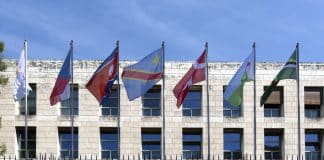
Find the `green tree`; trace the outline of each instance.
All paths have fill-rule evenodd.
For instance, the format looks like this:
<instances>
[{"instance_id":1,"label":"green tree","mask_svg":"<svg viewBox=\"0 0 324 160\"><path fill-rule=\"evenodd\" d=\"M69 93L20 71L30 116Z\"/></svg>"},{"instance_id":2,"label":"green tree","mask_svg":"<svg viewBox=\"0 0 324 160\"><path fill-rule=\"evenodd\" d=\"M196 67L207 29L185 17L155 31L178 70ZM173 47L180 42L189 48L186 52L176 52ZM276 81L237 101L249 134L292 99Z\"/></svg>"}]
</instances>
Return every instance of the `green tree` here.
<instances>
[{"instance_id":1,"label":"green tree","mask_svg":"<svg viewBox=\"0 0 324 160\"><path fill-rule=\"evenodd\" d=\"M4 61L3 60L4 43L5 42L0 41L0 72L1 72L5 71L7 67ZM3 75L0 75L0 86L6 85L8 81L8 78ZM0 144L0 155L1 155L5 154L6 150L6 148L5 144ZM2 121L1 123L2 117L0 117L0 129L2 124Z\"/></svg>"}]
</instances>

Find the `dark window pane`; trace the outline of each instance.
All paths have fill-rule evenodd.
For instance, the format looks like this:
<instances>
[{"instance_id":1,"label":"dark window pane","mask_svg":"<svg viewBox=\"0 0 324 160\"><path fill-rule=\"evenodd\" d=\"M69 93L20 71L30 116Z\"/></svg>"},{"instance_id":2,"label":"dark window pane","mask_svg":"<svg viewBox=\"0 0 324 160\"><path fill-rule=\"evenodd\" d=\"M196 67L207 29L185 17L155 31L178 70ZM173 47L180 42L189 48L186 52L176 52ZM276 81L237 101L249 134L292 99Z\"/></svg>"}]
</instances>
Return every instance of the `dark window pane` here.
<instances>
[{"instance_id":1,"label":"dark window pane","mask_svg":"<svg viewBox=\"0 0 324 160\"><path fill-rule=\"evenodd\" d=\"M73 108L72 110L72 114L74 115L78 115L78 108L79 104L78 103L79 99L78 94L79 96L78 91L78 84L72 84L74 85L70 85L70 87L73 87L73 93L69 99L65 100L64 99L61 103L61 115L70 115L70 110L71 106Z\"/></svg>"},{"instance_id":2,"label":"dark window pane","mask_svg":"<svg viewBox=\"0 0 324 160\"><path fill-rule=\"evenodd\" d=\"M306 135L305 133L305 138L306 142L319 142L319 135L316 133L307 133Z\"/></svg>"},{"instance_id":3,"label":"dark window pane","mask_svg":"<svg viewBox=\"0 0 324 160\"><path fill-rule=\"evenodd\" d=\"M201 140L201 135L199 134L184 134L183 137L183 141L186 142L200 142Z\"/></svg>"}]
</instances>

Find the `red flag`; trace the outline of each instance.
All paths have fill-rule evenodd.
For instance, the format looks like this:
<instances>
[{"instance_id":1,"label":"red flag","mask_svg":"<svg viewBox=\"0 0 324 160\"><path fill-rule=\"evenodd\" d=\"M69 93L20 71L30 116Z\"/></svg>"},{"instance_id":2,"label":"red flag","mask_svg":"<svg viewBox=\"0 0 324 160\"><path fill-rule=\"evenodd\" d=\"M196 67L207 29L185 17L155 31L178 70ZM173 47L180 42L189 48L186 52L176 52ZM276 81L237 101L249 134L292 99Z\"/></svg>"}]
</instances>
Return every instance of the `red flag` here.
<instances>
[{"instance_id":1,"label":"red flag","mask_svg":"<svg viewBox=\"0 0 324 160\"><path fill-rule=\"evenodd\" d=\"M206 50L204 50L202 54L200 56L192 66L189 70L173 89L174 96L177 98L177 107L179 108L183 102L186 96L189 91L190 87L194 84L202 81L205 80L206 76L205 74L206 62Z\"/></svg>"}]
</instances>

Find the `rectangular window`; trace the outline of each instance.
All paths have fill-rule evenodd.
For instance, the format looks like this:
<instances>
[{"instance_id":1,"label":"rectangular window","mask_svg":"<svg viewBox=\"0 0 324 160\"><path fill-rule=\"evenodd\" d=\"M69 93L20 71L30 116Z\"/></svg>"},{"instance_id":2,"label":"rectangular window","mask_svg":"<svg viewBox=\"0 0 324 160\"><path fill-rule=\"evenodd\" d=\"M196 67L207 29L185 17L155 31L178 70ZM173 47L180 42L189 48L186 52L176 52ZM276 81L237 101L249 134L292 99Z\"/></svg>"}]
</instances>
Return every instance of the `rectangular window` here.
<instances>
[{"instance_id":1,"label":"rectangular window","mask_svg":"<svg viewBox=\"0 0 324 160\"><path fill-rule=\"evenodd\" d=\"M309 131L309 130L305 132L305 159L308 160L320 160L321 158L321 141L320 132L316 131Z\"/></svg>"},{"instance_id":2,"label":"rectangular window","mask_svg":"<svg viewBox=\"0 0 324 160\"><path fill-rule=\"evenodd\" d=\"M101 157L102 159L106 159L117 160L118 158L118 132L117 128L101 128L100 130L101 148Z\"/></svg>"},{"instance_id":3,"label":"rectangular window","mask_svg":"<svg viewBox=\"0 0 324 160\"><path fill-rule=\"evenodd\" d=\"M72 154L71 150L72 148L72 141L71 128L67 127L61 127L63 128L58 128L59 134L59 135L60 155L61 159L66 159L71 158ZM74 159L78 158L78 128L75 127L74 129L73 136L73 157Z\"/></svg>"},{"instance_id":4,"label":"rectangular window","mask_svg":"<svg viewBox=\"0 0 324 160\"><path fill-rule=\"evenodd\" d=\"M111 92L109 97L103 99L101 110L103 116L118 116L119 104L119 99L118 94L119 86L117 85L113 85Z\"/></svg>"},{"instance_id":5,"label":"rectangular window","mask_svg":"<svg viewBox=\"0 0 324 160\"><path fill-rule=\"evenodd\" d=\"M193 85L190 89L183 102L183 106L182 108L183 114L183 116L201 116L202 100L202 88L201 86Z\"/></svg>"},{"instance_id":6,"label":"rectangular window","mask_svg":"<svg viewBox=\"0 0 324 160\"><path fill-rule=\"evenodd\" d=\"M241 106L233 106L229 103L227 101L223 100L223 115L226 117L240 117L241 115ZM228 86L223 86L223 93L225 93L226 87Z\"/></svg>"},{"instance_id":7,"label":"rectangular window","mask_svg":"<svg viewBox=\"0 0 324 160\"><path fill-rule=\"evenodd\" d=\"M264 117L281 117L283 116L282 112L283 114L283 87L281 86L277 86L272 92L266 101L264 105ZM265 91L267 88L268 87L264 87Z\"/></svg>"},{"instance_id":8,"label":"rectangular window","mask_svg":"<svg viewBox=\"0 0 324 160\"><path fill-rule=\"evenodd\" d=\"M241 148L242 140L242 129L224 129L224 159L241 159L242 157L242 152Z\"/></svg>"},{"instance_id":9,"label":"rectangular window","mask_svg":"<svg viewBox=\"0 0 324 160\"><path fill-rule=\"evenodd\" d=\"M321 108L323 101L323 87L305 87L304 90L304 95L305 113L305 117L310 118L317 118L321 116Z\"/></svg>"},{"instance_id":10,"label":"rectangular window","mask_svg":"<svg viewBox=\"0 0 324 160\"><path fill-rule=\"evenodd\" d=\"M265 129L264 134L264 143L265 159L271 160L276 159L282 159L282 149L281 151L282 145L282 132L279 130L275 130Z\"/></svg>"},{"instance_id":11,"label":"rectangular window","mask_svg":"<svg viewBox=\"0 0 324 160\"><path fill-rule=\"evenodd\" d=\"M36 115L36 101L37 103L36 96L37 91L36 86L36 84L35 83L31 83L29 84L32 90L29 93L27 97L27 103L28 111L28 115ZM23 98L19 101L19 114L21 115L25 115L25 97Z\"/></svg>"},{"instance_id":12,"label":"rectangular window","mask_svg":"<svg viewBox=\"0 0 324 160\"><path fill-rule=\"evenodd\" d=\"M143 116L160 116L161 114L161 87L160 85L156 85L149 90L142 96L143 112Z\"/></svg>"},{"instance_id":13,"label":"rectangular window","mask_svg":"<svg viewBox=\"0 0 324 160\"><path fill-rule=\"evenodd\" d=\"M182 140L183 138L183 158L186 159L198 159L202 158L201 153L202 155L202 129L200 128L184 128L183 131Z\"/></svg>"},{"instance_id":14,"label":"rectangular window","mask_svg":"<svg viewBox=\"0 0 324 160\"><path fill-rule=\"evenodd\" d=\"M142 151L143 159L161 159L161 129L159 128L142 128L142 132L141 130L142 136Z\"/></svg>"},{"instance_id":15,"label":"rectangular window","mask_svg":"<svg viewBox=\"0 0 324 160\"><path fill-rule=\"evenodd\" d=\"M72 108L72 114L74 115L78 115L79 98L79 96L77 95L79 95L78 91L79 89L78 84L72 84L74 85L70 85L70 87L73 87L73 95L71 94L72 96L68 99L61 102L61 115L70 115L70 112Z\"/></svg>"},{"instance_id":16,"label":"rectangular window","mask_svg":"<svg viewBox=\"0 0 324 160\"><path fill-rule=\"evenodd\" d=\"M28 157L31 158L36 158L36 127L28 127L27 144ZM25 147L25 128L23 127L16 127L16 132L18 149L19 159L26 158L25 153L26 152Z\"/></svg>"}]
</instances>

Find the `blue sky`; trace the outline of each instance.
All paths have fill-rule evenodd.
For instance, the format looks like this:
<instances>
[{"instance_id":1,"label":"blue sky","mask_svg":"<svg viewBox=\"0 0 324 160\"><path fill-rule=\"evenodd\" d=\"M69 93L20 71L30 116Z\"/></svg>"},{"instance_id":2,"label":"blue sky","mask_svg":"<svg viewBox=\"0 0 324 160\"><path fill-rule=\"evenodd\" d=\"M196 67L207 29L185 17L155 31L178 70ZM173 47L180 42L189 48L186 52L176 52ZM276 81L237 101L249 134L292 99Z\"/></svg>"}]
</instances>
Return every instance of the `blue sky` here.
<instances>
[{"instance_id":1,"label":"blue sky","mask_svg":"<svg viewBox=\"0 0 324 160\"><path fill-rule=\"evenodd\" d=\"M18 58L25 38L29 43L28 53L30 59L64 59L68 50L70 40L73 39L75 43L75 59L86 59L103 60L113 50L116 40L120 40L120 60L139 60L147 54L161 46L161 41L166 41L166 60L184 61L194 61L202 51L205 41L209 41L209 61L242 61L251 51L251 46L254 40L257 45L257 61L286 61L294 49L296 42L300 42L300 57L303 62L324 62L324 1L306 0L273 0L269 1L263 0L182 0L165 0L161 1L149 0L93 0L89 1L63 0L48 1L34 0L2 0L0 7L0 39L6 42L5 58Z\"/></svg>"}]
</instances>

